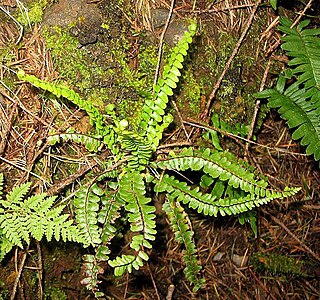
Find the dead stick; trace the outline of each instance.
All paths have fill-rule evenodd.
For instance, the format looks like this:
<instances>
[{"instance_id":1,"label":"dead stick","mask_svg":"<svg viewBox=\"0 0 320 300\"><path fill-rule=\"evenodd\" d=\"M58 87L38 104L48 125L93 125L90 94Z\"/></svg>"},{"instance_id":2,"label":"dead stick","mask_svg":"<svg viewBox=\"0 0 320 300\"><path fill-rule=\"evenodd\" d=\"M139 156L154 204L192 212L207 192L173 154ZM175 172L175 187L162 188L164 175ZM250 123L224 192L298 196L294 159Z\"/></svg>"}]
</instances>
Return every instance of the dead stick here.
<instances>
[{"instance_id":1,"label":"dead stick","mask_svg":"<svg viewBox=\"0 0 320 300\"><path fill-rule=\"evenodd\" d=\"M16 114L17 103L13 104L13 107L7 120L6 128L3 134L2 140L0 146L0 156L2 156L6 147L7 143L7 140L11 130Z\"/></svg>"},{"instance_id":2,"label":"dead stick","mask_svg":"<svg viewBox=\"0 0 320 300\"><path fill-rule=\"evenodd\" d=\"M173 11L175 0L172 0L168 16L160 38L158 53L158 61L155 73L154 79L153 90L157 82L160 68L162 55L163 43L164 36L166 32L169 25L170 21Z\"/></svg>"},{"instance_id":3,"label":"dead stick","mask_svg":"<svg viewBox=\"0 0 320 300\"><path fill-rule=\"evenodd\" d=\"M250 267L249 270L249 271L256 281L262 288L266 293L267 294L274 300L276 300L276 298L271 294L269 290L254 273Z\"/></svg>"},{"instance_id":4,"label":"dead stick","mask_svg":"<svg viewBox=\"0 0 320 300\"><path fill-rule=\"evenodd\" d=\"M240 37L228 61L227 62L225 67L220 77L214 87L213 90L209 96L205 111L202 118L208 122L209 121L210 111L211 106L212 102L215 97L216 93L219 88L224 77L229 69L234 58L238 52L241 45L245 37L249 30L256 12L258 7L262 0L258 0L254 7L253 8L245 28Z\"/></svg>"},{"instance_id":5,"label":"dead stick","mask_svg":"<svg viewBox=\"0 0 320 300\"><path fill-rule=\"evenodd\" d=\"M93 163L95 164L86 165L78 170L77 172L71 175L67 178L57 183L55 183L53 187L46 191L46 194L49 196L57 195L59 193L65 188L69 185L71 184L77 179L82 176L89 171L95 166L97 165L97 163Z\"/></svg>"},{"instance_id":6,"label":"dead stick","mask_svg":"<svg viewBox=\"0 0 320 300\"><path fill-rule=\"evenodd\" d=\"M19 267L17 277L15 279L12 292L10 298L10 300L14 300L15 298L18 285L20 279L25 263L27 255L27 253L29 249L29 245L28 244L27 248L23 254Z\"/></svg>"},{"instance_id":7,"label":"dead stick","mask_svg":"<svg viewBox=\"0 0 320 300\"><path fill-rule=\"evenodd\" d=\"M43 266L42 255L41 246L39 241L36 241L36 244L38 256L38 277L39 275L38 284L39 288L38 289L38 300L42 300L43 298Z\"/></svg>"},{"instance_id":8,"label":"dead stick","mask_svg":"<svg viewBox=\"0 0 320 300\"><path fill-rule=\"evenodd\" d=\"M303 248L314 258L318 261L320 262L320 257L311 249L302 241L294 235L288 227L277 218L272 215L266 210L262 208L261 211L265 214L269 216L272 220L283 228L292 238L300 244L302 248Z\"/></svg>"},{"instance_id":9,"label":"dead stick","mask_svg":"<svg viewBox=\"0 0 320 300\"><path fill-rule=\"evenodd\" d=\"M249 132L247 138L249 140L252 138L254 127L255 126L258 113L258 112L260 108L260 103L261 103L260 99L258 99L255 105L253 117L250 125ZM267 76L269 72L271 65L272 62L271 59L269 59L260 85L259 91L262 91L264 88L266 82ZM245 150L246 156L248 155L249 147L249 143L246 144L246 148Z\"/></svg>"}]
</instances>

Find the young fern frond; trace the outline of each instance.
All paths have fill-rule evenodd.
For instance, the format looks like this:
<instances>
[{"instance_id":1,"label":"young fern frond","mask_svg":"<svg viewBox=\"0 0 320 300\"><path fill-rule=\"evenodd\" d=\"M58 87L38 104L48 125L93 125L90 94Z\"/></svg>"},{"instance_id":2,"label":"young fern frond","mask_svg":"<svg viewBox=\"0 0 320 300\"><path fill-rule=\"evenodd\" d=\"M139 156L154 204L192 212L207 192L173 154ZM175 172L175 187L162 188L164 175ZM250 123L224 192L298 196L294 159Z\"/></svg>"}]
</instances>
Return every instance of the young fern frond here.
<instances>
[{"instance_id":1,"label":"young fern frond","mask_svg":"<svg viewBox=\"0 0 320 300\"><path fill-rule=\"evenodd\" d=\"M188 28L188 30L174 48L171 55L164 68L161 77L154 88L155 93L153 97L147 98L144 104L141 119L140 127L146 136L148 142L152 145L154 150L157 148L162 137L163 132L173 119L170 114L165 114L165 110L167 106L169 99L168 97L173 95L173 89L175 89L181 75L180 71L183 67L182 63L183 63L189 47L192 42L192 38L196 32L196 23L192 23Z\"/></svg>"},{"instance_id":2,"label":"young fern frond","mask_svg":"<svg viewBox=\"0 0 320 300\"><path fill-rule=\"evenodd\" d=\"M148 256L145 252L145 248L149 249L153 248L149 242L155 240L155 236L156 232L155 228L156 224L154 220L155 218L155 207L150 205L151 199L146 197L145 198L146 189L142 175L139 172L134 171L124 174L119 183L119 195L122 200L126 202L125 208L127 212L129 212L128 220L130 224L130 231L137 234L133 236L130 246L136 253L135 255L123 255L109 262L110 265L115 268L115 275L121 276L127 270L130 274L133 268L137 270L143 265L143 261L148 260Z\"/></svg>"},{"instance_id":3,"label":"young fern frond","mask_svg":"<svg viewBox=\"0 0 320 300\"><path fill-rule=\"evenodd\" d=\"M128 152L132 155L128 161L128 167L131 169L138 169L142 170L149 161L152 153L151 145L147 141L137 134L128 131L124 131L119 137L118 139L121 144L122 150Z\"/></svg>"},{"instance_id":4,"label":"young fern frond","mask_svg":"<svg viewBox=\"0 0 320 300\"><path fill-rule=\"evenodd\" d=\"M33 75L25 74L24 70L19 70L17 73L18 78L21 80L26 81L30 83L36 87L46 91L48 91L57 97L63 97L67 99L76 105L81 109L86 111L89 116L91 125L95 126L99 134L104 135L106 127L105 122L105 117L101 114L97 108L93 106L90 102L82 99L79 94L74 91L66 86L48 82L39 79Z\"/></svg>"},{"instance_id":5,"label":"young fern frond","mask_svg":"<svg viewBox=\"0 0 320 300\"><path fill-rule=\"evenodd\" d=\"M199 277L199 273L202 269L201 265L197 262L197 250L193 238L194 233L190 225L191 223L188 216L179 202L175 201L175 197L171 194L169 194L166 201L163 206L163 210L167 213L174 233L176 241L183 245L184 245L185 250L183 250L184 258L186 265L184 272L187 278L194 286L193 291L195 292L201 288L205 283L205 279Z\"/></svg>"},{"instance_id":6,"label":"young fern frond","mask_svg":"<svg viewBox=\"0 0 320 300\"><path fill-rule=\"evenodd\" d=\"M286 78L280 75L275 89L268 89L254 95L258 98L268 98L269 101L268 106L272 108L277 108L282 117L287 121L289 128L295 128L291 138L297 140L301 139L300 144L306 147L306 154L313 155L316 160L320 160L320 38L317 36L320 35L320 29L304 29L309 23L309 21L303 21L295 28L290 28L292 21L282 17L281 22L280 30L288 35L282 38L284 42L282 48L286 51L288 56L293 57L288 64L292 69L287 70L287 74L293 75L296 81L287 88L285 88Z\"/></svg>"},{"instance_id":7,"label":"young fern frond","mask_svg":"<svg viewBox=\"0 0 320 300\"><path fill-rule=\"evenodd\" d=\"M267 182L259 178L255 178L256 174L250 171L231 153L226 151L222 152L208 149L202 150L195 150L191 148L187 148L172 157L167 157L158 161L155 165L162 169L184 171L190 169L194 171L204 170L202 171L213 178L218 178L223 181L227 181L229 185L235 188L239 188L246 192L258 195L264 195L267 186Z\"/></svg>"},{"instance_id":8,"label":"young fern frond","mask_svg":"<svg viewBox=\"0 0 320 300\"><path fill-rule=\"evenodd\" d=\"M101 229L98 225L98 213L100 209L100 199L104 192L97 184L93 184L89 189L83 187L77 192L73 202L75 209L75 213L76 221L80 229L81 234L86 237L87 245L96 246L101 245Z\"/></svg>"},{"instance_id":9,"label":"young fern frond","mask_svg":"<svg viewBox=\"0 0 320 300\"><path fill-rule=\"evenodd\" d=\"M97 152L102 149L103 143L101 140L101 136L94 137L84 134L78 133L77 134L73 128L69 128L66 133L58 134L52 134L47 138L48 143L52 146L60 142L60 140L68 141L72 141L84 145L87 150L91 152Z\"/></svg>"},{"instance_id":10,"label":"young fern frond","mask_svg":"<svg viewBox=\"0 0 320 300\"><path fill-rule=\"evenodd\" d=\"M79 232L78 227L74 225L72 220L68 220L70 215L62 213L64 206L53 207L56 197L46 197L45 193L38 194L25 198L30 189L31 183L25 183L12 189L10 193L6 195L5 199L0 199L0 227L1 233L4 237L1 246L1 253L10 251L12 246L18 246L23 248L23 242L30 243L30 236L39 241L45 236L49 242L53 238L58 241L62 238L63 241L73 241L81 243L86 243L85 239ZM0 182L3 178L1 174Z\"/></svg>"}]
</instances>

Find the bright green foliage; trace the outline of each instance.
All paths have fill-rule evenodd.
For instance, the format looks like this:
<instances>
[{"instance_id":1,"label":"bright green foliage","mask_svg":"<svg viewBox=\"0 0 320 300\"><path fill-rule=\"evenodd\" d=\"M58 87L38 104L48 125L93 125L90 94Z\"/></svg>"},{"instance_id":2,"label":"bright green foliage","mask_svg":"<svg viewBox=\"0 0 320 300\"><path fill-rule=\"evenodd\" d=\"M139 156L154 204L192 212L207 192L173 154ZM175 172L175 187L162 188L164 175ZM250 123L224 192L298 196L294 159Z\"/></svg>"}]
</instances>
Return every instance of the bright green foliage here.
<instances>
[{"instance_id":1,"label":"bright green foliage","mask_svg":"<svg viewBox=\"0 0 320 300\"><path fill-rule=\"evenodd\" d=\"M68 99L86 111L97 131L92 139L70 132L48 138L54 145L60 138L83 143L92 152L103 150L103 145L110 149L113 155L105 164L105 170L91 186L82 186L77 193L73 202L76 220L79 228L80 235L85 237L86 243L94 248L94 253L84 257L86 277L83 282L99 298L104 297L98 287L99 282L98 275L102 273L101 262L107 262L114 269L115 275L121 275L125 272L139 269L149 258L148 254L156 237L155 207L147 192L153 187L156 192L165 192L168 196L163 208L168 216L177 241L184 246L185 275L193 285L195 292L205 284L200 274L201 268L197 259L197 251L193 236L191 223L181 204L185 204L205 215L234 215L249 211L272 200L290 196L296 193L299 189L286 189L281 193L268 188L267 181L249 166L227 151L188 148L182 151L173 152L166 157L158 157L154 162L152 155L158 147L164 131L174 119L166 110L169 99L177 85L186 55L196 30L196 24L192 23L182 39L174 49L154 89L154 95L148 95L142 108L141 119L138 126L132 126L128 121L117 116L113 104L106 107L107 118L88 102L84 101L74 92L68 88L47 83L20 72L20 78L28 81L41 88ZM117 234L118 222L123 221L123 212L130 227L131 236L130 245L130 252L110 260L109 244ZM200 187L191 187L186 182L180 181L165 172L180 171L193 171L202 172ZM101 136L101 144L95 140ZM110 124L106 124L107 119L112 120ZM159 175L158 170L165 174Z\"/></svg>"},{"instance_id":2,"label":"bright green foliage","mask_svg":"<svg viewBox=\"0 0 320 300\"><path fill-rule=\"evenodd\" d=\"M196 291L200 288L205 284L204 278L199 278L198 275L202 268L199 264L196 257L197 255L197 250L193 238L194 233L190 225L191 223L188 216L185 212L183 208L180 203L175 201L175 197L170 194L167 199L163 206L163 210L167 213L168 216L177 241L184 246L185 250L183 250L186 267L184 271L187 278L194 286L193 290Z\"/></svg>"},{"instance_id":3,"label":"bright green foliage","mask_svg":"<svg viewBox=\"0 0 320 300\"><path fill-rule=\"evenodd\" d=\"M54 134L49 136L48 139L49 144L52 146L58 143L62 140L67 141L73 141L77 143L83 144L88 151L93 152L98 152L103 146L103 144L101 140L101 136L94 137L87 135L74 132L74 128L69 128L66 133L60 134Z\"/></svg>"},{"instance_id":4,"label":"bright green foliage","mask_svg":"<svg viewBox=\"0 0 320 300\"><path fill-rule=\"evenodd\" d=\"M243 137L247 137L249 132L249 125L246 125L241 123L237 123L234 127L220 119L219 115L217 113L213 113L211 120L213 127L227 133L229 133ZM218 150L223 150L220 144L219 136L217 131L213 130L208 131L204 133L203 137L210 140L215 148Z\"/></svg>"},{"instance_id":5,"label":"bright green foliage","mask_svg":"<svg viewBox=\"0 0 320 300\"><path fill-rule=\"evenodd\" d=\"M320 35L320 29L304 29L310 22L307 20L303 21L295 28L290 28L292 22L285 18L281 18L281 25L279 29L288 35L282 38L284 42L282 47L286 52L289 57L292 57L288 64L289 68L286 72L288 78L296 80L286 88L286 78L280 75L277 85L275 89L269 89L255 95L258 98L268 98L269 102L268 105L272 108L277 108L282 118L287 120L289 128L295 128L292 135L293 139L297 140L301 139L300 144L306 147L306 154L313 155L316 160L320 160L320 38L317 36Z\"/></svg>"},{"instance_id":6,"label":"bright green foliage","mask_svg":"<svg viewBox=\"0 0 320 300\"><path fill-rule=\"evenodd\" d=\"M173 120L172 116L170 114L166 114L165 112L169 99L168 97L173 95L173 91L177 86L181 74L179 70L183 68L182 64L189 48L189 46L192 42L192 37L195 35L197 26L194 22L189 26L188 30L178 44L174 49L163 70L162 76L158 81L154 88L155 94L150 99L146 99L142 114L140 126L146 136L148 142L152 145L154 150L157 148L162 137L163 132Z\"/></svg>"},{"instance_id":7,"label":"bright green foliage","mask_svg":"<svg viewBox=\"0 0 320 300\"><path fill-rule=\"evenodd\" d=\"M115 268L115 275L122 275L127 269L130 273L134 267L137 271L143 264L143 260L148 260L148 256L145 252L145 248L149 249L152 248L150 241L154 241L156 232L155 227L155 207L150 205L151 198L145 197L146 190L143 178L140 173L134 171L126 174L122 177L119 183L119 194L121 199L126 203L125 206L126 211L129 212L128 216L128 220L130 224L130 229L132 232L137 234L133 236L132 241L130 244L130 248L134 250L138 255L123 255L109 262L110 265Z\"/></svg>"},{"instance_id":8,"label":"bright green foliage","mask_svg":"<svg viewBox=\"0 0 320 300\"><path fill-rule=\"evenodd\" d=\"M49 242L53 238L58 241L62 238L63 241L73 241L86 244L86 239L79 231L78 227L74 225L72 220L69 220L69 214L62 214L64 207L63 205L53 207L56 197L46 197L45 193L38 194L25 198L30 189L31 183L26 183L19 186L15 187L7 194L5 199L0 199L0 224L1 240L0 259L15 246L23 247L23 242L30 244L30 237L34 238L39 241L45 236ZM0 187L2 191L3 176L1 173L0 178Z\"/></svg>"}]
</instances>

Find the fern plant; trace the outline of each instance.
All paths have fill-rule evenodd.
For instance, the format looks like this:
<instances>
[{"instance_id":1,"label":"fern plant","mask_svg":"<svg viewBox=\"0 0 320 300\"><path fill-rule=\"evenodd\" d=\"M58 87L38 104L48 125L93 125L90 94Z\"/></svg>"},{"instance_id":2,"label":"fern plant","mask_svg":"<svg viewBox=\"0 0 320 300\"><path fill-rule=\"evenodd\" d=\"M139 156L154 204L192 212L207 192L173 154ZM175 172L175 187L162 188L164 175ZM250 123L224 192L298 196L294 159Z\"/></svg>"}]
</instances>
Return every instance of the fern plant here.
<instances>
[{"instance_id":1,"label":"fern plant","mask_svg":"<svg viewBox=\"0 0 320 300\"><path fill-rule=\"evenodd\" d=\"M20 79L27 81L40 88L49 91L59 97L62 96L86 110L96 130L94 140L100 139L100 144L94 144L91 149L97 151L107 147L113 154L106 163L106 171L88 187L84 186L80 188L73 202L76 218L81 234L96 251L85 256L86 277L83 281L94 293L97 298L103 298L103 293L99 289L99 275L102 271L100 262L107 261L114 269L115 275L121 275L125 272L140 268L149 258L149 253L156 236L155 207L152 202L151 187L157 193L166 193L166 200L162 208L167 214L177 241L183 245L186 276L196 291L204 285L204 280L201 276L201 265L198 260L192 224L182 205L187 205L201 214L213 216L235 215L267 203L272 200L290 196L297 192L299 188L287 188L283 191L276 191L269 188L266 180L249 166L227 151L191 148L173 151L168 155L154 156L161 140L164 131L174 119L167 111L167 105L180 78L184 60L196 30L196 24L192 23L182 39L173 49L170 57L154 90L154 94L149 93L142 108L139 125L130 127L126 119L119 119L112 104L107 105L106 115L100 114L90 102L83 101L78 94L66 87L42 81L21 71L17 74ZM109 246L117 231L116 220L125 213L132 235L130 244L131 252L113 258ZM181 172L185 170L203 172L199 188L191 186L173 176L175 170ZM91 139L82 139L75 134L59 135L64 139L73 139L77 142L91 143ZM57 136L49 137L53 145L57 140ZM111 124L106 122L112 118Z\"/></svg>"},{"instance_id":2,"label":"fern plant","mask_svg":"<svg viewBox=\"0 0 320 300\"><path fill-rule=\"evenodd\" d=\"M87 240L79 232L78 226L74 224L73 220L68 220L70 215L61 213L65 207L61 205L53 207L56 197L46 197L45 193L37 194L26 198L25 196L29 191L31 184L30 182L15 187L6 195L5 199L0 198L0 235L1 239L0 250L0 262L13 246L18 246L23 248L23 243L30 244L30 237L34 238L39 241L45 236L48 241L54 240L72 241L87 244ZM3 184L3 174L0 173L0 195L2 194Z\"/></svg>"},{"instance_id":3,"label":"fern plant","mask_svg":"<svg viewBox=\"0 0 320 300\"><path fill-rule=\"evenodd\" d=\"M282 39L283 41L282 48L291 59L288 64L289 68L285 71L284 75L280 75L275 89L268 89L256 94L256 98L268 98L268 107L277 108L282 118L286 120L289 128L294 128L292 138L296 140L301 140L300 144L306 147L306 153L309 155L314 155L315 160L320 160L320 37L320 28L316 29L306 29L310 22L309 20L302 21L296 28L292 28L292 21L283 17L280 20L279 30L286 34ZM289 80L294 82L292 84L286 85Z\"/></svg>"}]
</instances>

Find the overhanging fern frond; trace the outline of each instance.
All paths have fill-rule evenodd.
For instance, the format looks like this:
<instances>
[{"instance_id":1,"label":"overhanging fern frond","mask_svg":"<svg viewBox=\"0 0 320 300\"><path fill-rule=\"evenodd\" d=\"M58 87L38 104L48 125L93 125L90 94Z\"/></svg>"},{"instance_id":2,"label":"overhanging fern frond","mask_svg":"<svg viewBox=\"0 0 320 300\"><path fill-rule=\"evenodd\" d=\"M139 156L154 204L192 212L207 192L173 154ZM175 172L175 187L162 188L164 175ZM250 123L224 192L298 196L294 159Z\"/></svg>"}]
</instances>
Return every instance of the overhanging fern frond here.
<instances>
[{"instance_id":1,"label":"overhanging fern frond","mask_svg":"<svg viewBox=\"0 0 320 300\"><path fill-rule=\"evenodd\" d=\"M297 128L293 131L292 138L296 140L301 139L300 144L306 147L306 152L309 156L313 154L316 160L320 160L320 100L317 104L310 100L310 89L300 88L297 82L291 85L288 89L284 91L284 87L285 81L284 77L280 76L277 84L276 89L272 89L266 90L256 95L259 98L268 98L269 101L268 106L272 108L277 108L282 118L286 119L289 128ZM320 98L320 90L319 92L319 100Z\"/></svg>"},{"instance_id":2,"label":"overhanging fern frond","mask_svg":"<svg viewBox=\"0 0 320 300\"><path fill-rule=\"evenodd\" d=\"M175 201L175 197L171 194L169 194L166 201L163 206L163 210L167 213L174 233L176 241L184 245L185 250L183 250L184 258L186 265L184 272L187 278L194 286L193 291L195 292L202 287L205 283L205 279L199 277L199 273L202 269L201 265L197 262L197 250L193 238L194 233L190 225L191 223L188 217L180 203Z\"/></svg>"},{"instance_id":3,"label":"overhanging fern frond","mask_svg":"<svg viewBox=\"0 0 320 300\"><path fill-rule=\"evenodd\" d=\"M295 28L291 28L292 22L285 18L281 18L281 25L279 29L287 34L283 39L282 47L291 58L288 64L292 68L287 71L287 77L294 77L294 83L285 88L286 80L281 74L279 77L276 89L268 89L254 95L258 98L269 98L268 106L272 108L277 108L282 117L286 120L290 128L295 128L292 137L297 140L301 139L301 145L306 146L306 154L313 155L316 160L320 160L320 38L317 36L320 35L320 29L303 29L309 24L308 20L302 22Z\"/></svg>"},{"instance_id":4,"label":"overhanging fern frond","mask_svg":"<svg viewBox=\"0 0 320 300\"><path fill-rule=\"evenodd\" d=\"M315 87L320 89L320 41L318 36L320 35L320 28L312 29L305 29L309 24L311 20L305 20L299 23L297 27L291 28L293 22L287 18L281 16L280 21L281 25L277 28L287 35L281 38L284 42L281 47L289 57L294 57L289 61L288 65L293 68L291 69L293 74L298 76L298 82L304 84L305 88Z\"/></svg>"}]
</instances>

